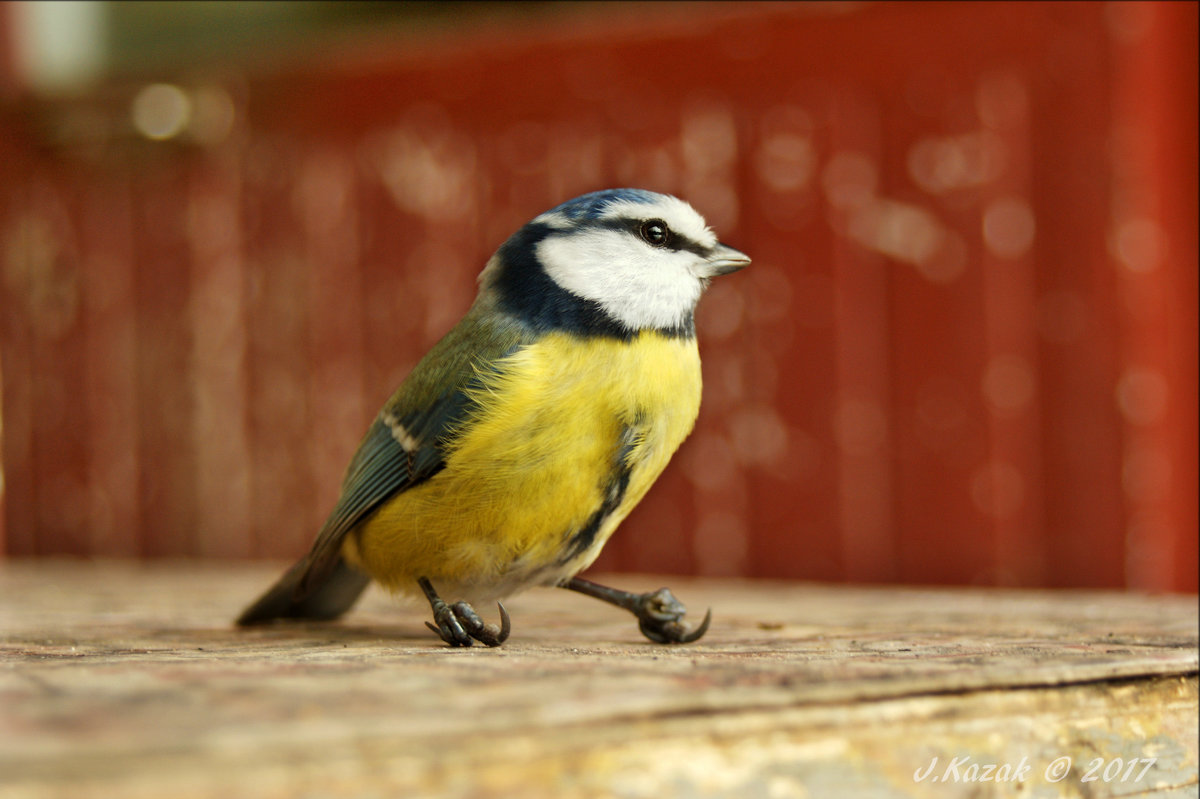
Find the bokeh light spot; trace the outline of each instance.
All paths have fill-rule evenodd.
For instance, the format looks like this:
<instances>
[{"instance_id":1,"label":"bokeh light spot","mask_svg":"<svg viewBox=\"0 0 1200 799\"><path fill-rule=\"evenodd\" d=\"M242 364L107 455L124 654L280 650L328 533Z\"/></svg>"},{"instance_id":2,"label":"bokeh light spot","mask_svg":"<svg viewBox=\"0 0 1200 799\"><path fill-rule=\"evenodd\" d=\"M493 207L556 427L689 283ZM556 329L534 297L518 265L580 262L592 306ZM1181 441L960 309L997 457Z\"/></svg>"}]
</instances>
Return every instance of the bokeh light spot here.
<instances>
[{"instance_id":1,"label":"bokeh light spot","mask_svg":"<svg viewBox=\"0 0 1200 799\"><path fill-rule=\"evenodd\" d=\"M1121 223L1110 237L1110 251L1129 271L1138 274L1151 272L1160 265L1164 252L1164 235L1161 227L1154 220L1145 218L1134 218Z\"/></svg>"},{"instance_id":2,"label":"bokeh light spot","mask_svg":"<svg viewBox=\"0 0 1200 799\"><path fill-rule=\"evenodd\" d=\"M1035 395L1036 385L1034 370L1027 359L1016 355L1000 355L991 360L985 371L982 382L983 393L992 408L999 411L1018 411L1029 405Z\"/></svg>"},{"instance_id":3,"label":"bokeh light spot","mask_svg":"<svg viewBox=\"0 0 1200 799\"><path fill-rule=\"evenodd\" d=\"M983 216L983 238L988 249L994 254L1002 258L1011 259L1023 256L1033 244L1036 228L1035 216L1029 204L1024 200L1017 198L1003 198L995 201L988 206Z\"/></svg>"},{"instance_id":4,"label":"bokeh light spot","mask_svg":"<svg viewBox=\"0 0 1200 799\"><path fill-rule=\"evenodd\" d=\"M1165 377L1154 369L1134 368L1126 371L1119 379L1116 391L1117 405L1127 420L1136 425L1147 425L1159 421L1167 409L1169 394L1169 386Z\"/></svg>"},{"instance_id":5,"label":"bokeh light spot","mask_svg":"<svg viewBox=\"0 0 1200 799\"><path fill-rule=\"evenodd\" d=\"M140 90L134 98L131 109L132 121L135 128L145 137L154 140L165 140L175 137L187 127L192 114L192 103L187 93L179 87L171 84L158 83L149 85Z\"/></svg>"}]
</instances>

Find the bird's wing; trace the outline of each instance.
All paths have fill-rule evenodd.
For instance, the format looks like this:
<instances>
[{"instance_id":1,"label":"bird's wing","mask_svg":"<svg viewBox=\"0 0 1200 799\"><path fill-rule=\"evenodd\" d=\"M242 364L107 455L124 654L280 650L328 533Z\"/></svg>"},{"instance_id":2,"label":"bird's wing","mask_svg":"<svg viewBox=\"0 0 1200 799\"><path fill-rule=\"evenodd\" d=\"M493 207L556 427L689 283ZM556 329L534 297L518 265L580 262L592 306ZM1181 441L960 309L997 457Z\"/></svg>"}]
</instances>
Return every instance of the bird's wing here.
<instances>
[{"instance_id":1,"label":"bird's wing","mask_svg":"<svg viewBox=\"0 0 1200 799\"><path fill-rule=\"evenodd\" d=\"M447 449L474 406L471 389L477 384L481 370L494 363L523 343L519 328L480 323L470 314L425 357L374 420L351 461L343 481L341 494L305 560L304 573L298 583L294 599L301 599L337 565L345 536L390 497L428 480L444 468Z\"/></svg>"}]
</instances>

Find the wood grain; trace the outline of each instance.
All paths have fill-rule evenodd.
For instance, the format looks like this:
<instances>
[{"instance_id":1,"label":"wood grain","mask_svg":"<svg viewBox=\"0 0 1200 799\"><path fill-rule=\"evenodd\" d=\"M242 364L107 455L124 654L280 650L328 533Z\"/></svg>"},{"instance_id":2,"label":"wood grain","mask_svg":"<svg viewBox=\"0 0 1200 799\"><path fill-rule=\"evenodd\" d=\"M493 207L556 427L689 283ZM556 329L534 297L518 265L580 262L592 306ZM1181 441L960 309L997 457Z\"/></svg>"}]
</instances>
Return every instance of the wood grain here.
<instances>
[{"instance_id":1,"label":"wood grain","mask_svg":"<svg viewBox=\"0 0 1200 799\"><path fill-rule=\"evenodd\" d=\"M343 622L233 629L230 619L275 574L272 567L208 563L0 562L0 797L444 796L449 797L762 797L1197 796L1197 608L1195 598L1089 592L863 589L764 581L669 580L695 614L712 605L714 625L701 644L663 648L644 641L625 613L567 592L543 589L512 599L513 637L500 649L451 650L424 630L425 609L400 607L375 590ZM1029 767L1021 783L978 782L913 778L938 757L938 776L953 761ZM1154 758L1141 780L1081 782L1091 762L1112 763ZM609 580L636 591L658 588L662 579L623 575ZM1044 771L1065 756L1074 769L1058 784L1047 781Z\"/></svg>"}]
</instances>

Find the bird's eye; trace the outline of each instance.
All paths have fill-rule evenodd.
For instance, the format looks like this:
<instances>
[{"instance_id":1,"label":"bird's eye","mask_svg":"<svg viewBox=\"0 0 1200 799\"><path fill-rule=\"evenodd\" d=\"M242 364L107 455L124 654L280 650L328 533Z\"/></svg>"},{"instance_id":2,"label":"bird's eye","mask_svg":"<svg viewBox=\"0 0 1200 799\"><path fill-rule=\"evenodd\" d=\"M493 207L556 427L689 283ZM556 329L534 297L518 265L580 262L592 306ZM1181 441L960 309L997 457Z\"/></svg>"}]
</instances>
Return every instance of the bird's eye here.
<instances>
[{"instance_id":1,"label":"bird's eye","mask_svg":"<svg viewBox=\"0 0 1200 799\"><path fill-rule=\"evenodd\" d=\"M667 246L671 237L671 232L666 223L658 219L652 219L642 223L639 229L639 234L643 240L652 246L659 248Z\"/></svg>"}]
</instances>

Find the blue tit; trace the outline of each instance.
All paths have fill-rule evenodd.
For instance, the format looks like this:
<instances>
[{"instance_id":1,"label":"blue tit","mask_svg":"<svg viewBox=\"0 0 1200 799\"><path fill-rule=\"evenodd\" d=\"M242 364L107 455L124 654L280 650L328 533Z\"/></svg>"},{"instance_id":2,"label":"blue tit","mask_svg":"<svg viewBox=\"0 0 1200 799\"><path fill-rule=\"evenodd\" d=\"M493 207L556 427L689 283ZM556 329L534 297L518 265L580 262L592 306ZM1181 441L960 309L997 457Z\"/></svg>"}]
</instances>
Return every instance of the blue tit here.
<instances>
[{"instance_id":1,"label":"blue tit","mask_svg":"<svg viewBox=\"0 0 1200 799\"><path fill-rule=\"evenodd\" d=\"M695 423L701 398L701 375L693 311L712 278L744 268L751 259L720 242L692 206L672 196L632 188L584 194L532 219L501 246L480 274L478 295L464 318L423 357L371 424L348 467L339 498L310 551L237 619L242 626L282 618L330 619L348 610L372 578L394 592L421 592L431 605L435 623L427 625L451 646L499 645L509 636L510 617L500 604L501 625L485 624L470 603L498 600L532 586L560 586L602 599L635 613L643 633L656 642L690 642L705 633L711 613L694 630L682 620L686 610L666 588L640 595L616 590L575 576L595 560L608 538L655 481Z\"/></svg>"}]
</instances>

